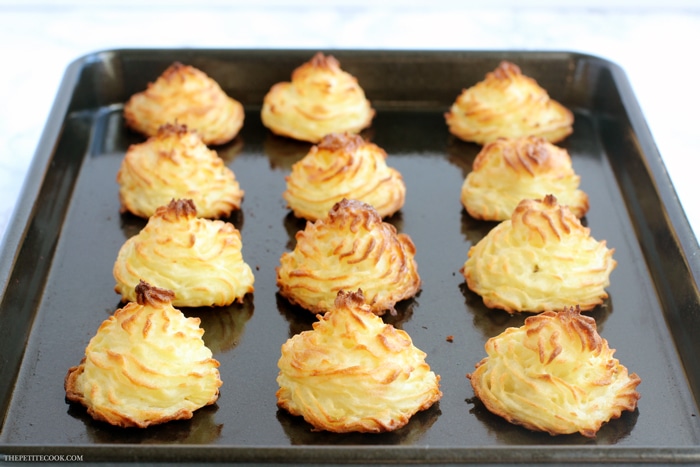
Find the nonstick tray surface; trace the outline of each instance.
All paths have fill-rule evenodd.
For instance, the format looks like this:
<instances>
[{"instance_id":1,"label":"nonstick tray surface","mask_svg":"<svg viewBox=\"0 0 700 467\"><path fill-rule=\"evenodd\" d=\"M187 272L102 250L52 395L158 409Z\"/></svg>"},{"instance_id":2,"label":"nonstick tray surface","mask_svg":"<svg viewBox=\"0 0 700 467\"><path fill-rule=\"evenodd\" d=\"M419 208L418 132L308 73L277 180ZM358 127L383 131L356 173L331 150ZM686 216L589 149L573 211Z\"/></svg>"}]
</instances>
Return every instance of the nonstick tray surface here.
<instances>
[{"instance_id":1,"label":"nonstick tray surface","mask_svg":"<svg viewBox=\"0 0 700 467\"><path fill-rule=\"evenodd\" d=\"M281 196L292 164L302 158L311 145L274 136L259 122L261 99L273 83L289 80L292 70L309 59L317 50L157 50L107 50L79 58L68 67L37 151L15 217L2 246L0 321L0 454L83 454L84 461L170 461L443 463L450 462L674 462L699 460L700 340L693 337L699 328L698 248L624 72L614 63L592 56L567 52L330 50L343 69L355 75L378 113L365 135L388 153L388 164L401 172L407 185L406 205L388 221L414 240L423 288L415 298L399 303L397 315L383 319L407 331L441 380L442 400L396 432L376 435L314 432L306 422L275 407L280 346L289 337L310 327L314 316L289 304L276 293L275 272L281 254L294 246L294 233L305 226L289 212ZM512 61L575 114L574 133L559 145L568 150L592 205L584 221L596 239L605 239L617 262L606 303L589 313L623 365L641 377L639 408L603 426L594 440L575 435L554 437L515 426L488 412L474 396L466 375L484 355L484 341L511 326L521 326L525 318L486 308L480 298L467 289L460 271L470 247L495 225L470 219L459 202L460 187L480 147L451 137L442 117L461 90L480 81L503 60ZM219 361L223 384L217 404L197 411L192 419L141 429L121 429L93 421L82 406L65 403L63 381L68 368L78 363L101 322L120 306L111 269L121 244L145 225L145 221L120 213L115 176L127 148L145 138L126 129L121 112L129 95L142 90L175 60L204 70L247 108L244 127L234 142L215 148L235 174L245 192L242 210L229 219L242 233L244 257L255 273L255 291L244 303L220 309L182 309L187 315L201 317L205 340Z\"/></svg>"}]
</instances>

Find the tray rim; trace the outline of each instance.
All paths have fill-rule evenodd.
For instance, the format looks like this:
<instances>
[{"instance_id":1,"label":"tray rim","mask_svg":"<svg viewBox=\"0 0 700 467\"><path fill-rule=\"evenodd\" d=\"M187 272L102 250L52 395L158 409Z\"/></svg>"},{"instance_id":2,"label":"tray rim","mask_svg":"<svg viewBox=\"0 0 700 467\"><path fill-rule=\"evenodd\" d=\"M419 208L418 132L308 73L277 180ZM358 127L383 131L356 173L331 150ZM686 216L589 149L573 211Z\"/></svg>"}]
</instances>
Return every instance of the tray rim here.
<instances>
[{"instance_id":1,"label":"tray rim","mask_svg":"<svg viewBox=\"0 0 700 467\"><path fill-rule=\"evenodd\" d=\"M96 50L76 58L66 68L30 165L0 248L4 255L0 265L0 297L4 297L32 216L35 211L35 205L53 154L52 148L60 136L62 124L68 113L73 92L77 86L80 73L86 64L96 61L104 54L141 53L228 53L311 53L321 50L327 53L380 54L396 55L473 54L487 56L516 53L526 55L558 55L596 61L607 67L613 75L631 124L643 149L644 161L673 228L696 289L700 281L700 263L697 259L698 241L692 230L632 88L624 70L616 63L600 56L572 51L543 50L359 49L349 49L179 48L117 48ZM215 459L238 462L284 462L309 459L306 451L314 453L314 462L325 462L337 460L338 453L347 452L345 459L367 461L366 454L385 454L385 458L371 457L371 463L407 460L431 463L459 462L530 461L536 460L544 463L568 461L591 462L700 462L700 447L671 446L646 448L607 446L545 446L554 455L542 454L542 447L518 446L507 446L472 448L393 446L354 446L350 447L312 446L271 447L261 446L163 446L123 444L115 445L58 445L0 444L0 454L50 454L67 447L72 452L89 454L107 460L116 460L115 455L127 449L134 451L142 461L155 459L152 454L195 462L199 450L216 451ZM6 413L2 413L0 428L4 425ZM528 456L510 452L515 448ZM608 459L602 458L602 452L612 456ZM113 450L113 455L99 455ZM29 334L33 326L30 322Z\"/></svg>"}]
</instances>

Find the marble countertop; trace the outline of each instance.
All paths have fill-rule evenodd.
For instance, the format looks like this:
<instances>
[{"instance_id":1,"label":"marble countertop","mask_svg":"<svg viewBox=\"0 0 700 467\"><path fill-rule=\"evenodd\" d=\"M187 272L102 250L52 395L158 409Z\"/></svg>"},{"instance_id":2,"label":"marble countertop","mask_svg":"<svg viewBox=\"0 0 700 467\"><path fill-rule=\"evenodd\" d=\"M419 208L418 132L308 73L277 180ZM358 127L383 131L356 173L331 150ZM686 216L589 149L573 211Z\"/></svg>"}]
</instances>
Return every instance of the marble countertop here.
<instances>
[{"instance_id":1,"label":"marble countertop","mask_svg":"<svg viewBox=\"0 0 700 467\"><path fill-rule=\"evenodd\" d=\"M700 203L694 202L700 192L692 159L698 156L696 136L700 103L694 59L700 40L700 5L695 1L596 1L567 3L565 8L553 1L518 2L505 0L490 2L488 9L469 2L432 1L347 2L221 1L212 0L156 2L123 0L119 2L55 1L1 1L0 6L0 41L4 65L0 80L0 235L5 233L66 66L78 57L97 50L117 48L186 47L339 49L553 50L583 52L606 58L619 64L627 74L696 237L700 234Z\"/></svg>"}]
</instances>

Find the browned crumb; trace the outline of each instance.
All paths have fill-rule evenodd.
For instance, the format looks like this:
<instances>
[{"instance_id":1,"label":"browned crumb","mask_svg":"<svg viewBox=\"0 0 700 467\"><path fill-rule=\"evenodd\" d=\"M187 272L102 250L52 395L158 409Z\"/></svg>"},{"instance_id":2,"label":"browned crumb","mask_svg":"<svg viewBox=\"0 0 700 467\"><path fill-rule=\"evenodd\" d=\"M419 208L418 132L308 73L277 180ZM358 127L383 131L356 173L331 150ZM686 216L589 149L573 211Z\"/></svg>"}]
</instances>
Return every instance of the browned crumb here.
<instances>
[{"instance_id":1,"label":"browned crumb","mask_svg":"<svg viewBox=\"0 0 700 467\"><path fill-rule=\"evenodd\" d=\"M135 289L138 304L143 305L147 304L154 305L169 303L174 299L175 295L173 291L153 286L142 280L141 279Z\"/></svg>"}]
</instances>

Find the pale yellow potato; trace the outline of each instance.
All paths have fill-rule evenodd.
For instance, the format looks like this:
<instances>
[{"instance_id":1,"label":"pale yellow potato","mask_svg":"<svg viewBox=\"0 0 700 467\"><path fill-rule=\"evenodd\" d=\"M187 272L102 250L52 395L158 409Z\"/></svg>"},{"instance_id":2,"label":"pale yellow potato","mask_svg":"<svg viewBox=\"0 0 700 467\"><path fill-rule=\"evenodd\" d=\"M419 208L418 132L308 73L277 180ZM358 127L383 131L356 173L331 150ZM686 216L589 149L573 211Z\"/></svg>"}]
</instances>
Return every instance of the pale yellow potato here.
<instances>
[{"instance_id":1,"label":"pale yellow potato","mask_svg":"<svg viewBox=\"0 0 700 467\"><path fill-rule=\"evenodd\" d=\"M372 206L356 200L342 200L333 207L326 218L313 222L307 222L305 229L296 233L296 245L293 251L282 253L277 270L277 283L280 294L290 301L314 313L323 313L332 308L339 291L361 289L372 311L377 314L383 314L388 310L394 313L394 305L400 301L414 296L420 288L421 283L415 259L416 248L408 234L398 234L393 225L384 222Z\"/></svg>"},{"instance_id":2,"label":"pale yellow potato","mask_svg":"<svg viewBox=\"0 0 700 467\"><path fill-rule=\"evenodd\" d=\"M254 291L254 276L250 267L243 259L241 235L234 225L223 221L198 218L195 205L191 200L173 200L166 206L161 206L139 233L126 241L119 250L113 269L113 274L116 281L115 291L121 295L123 301L135 301L134 287L142 280L159 287L174 291L173 305L182 307L223 306L242 301L245 295Z\"/></svg>"},{"instance_id":3,"label":"pale yellow potato","mask_svg":"<svg viewBox=\"0 0 700 467\"><path fill-rule=\"evenodd\" d=\"M425 360L426 354L415 346L407 333L383 322L381 318L372 313L360 291L347 293L340 291L337 296L334 306L313 325L313 330L303 332L292 337L282 345L279 366L277 400L278 406L297 416L301 416L316 429L340 433L355 432L377 433L396 430L406 425L414 414L430 407L442 397L439 385L440 377L433 372Z\"/></svg>"},{"instance_id":4,"label":"pale yellow potato","mask_svg":"<svg viewBox=\"0 0 700 467\"><path fill-rule=\"evenodd\" d=\"M317 143L327 134L344 132L357 133L370 125L375 113L363 90L354 76L342 70L337 59L319 52L311 59L301 65L293 71L290 82L281 82L273 85L264 98L261 113L262 123L275 134L299 140Z\"/></svg>"},{"instance_id":5,"label":"pale yellow potato","mask_svg":"<svg viewBox=\"0 0 700 467\"><path fill-rule=\"evenodd\" d=\"M199 318L187 318L171 305L172 291L157 288L143 282L135 287L136 301L128 303L103 322L85 350L85 355L79 365L69 369L65 379L66 396L69 401L82 403L94 419L118 426L143 428L173 420L190 419L196 409L216 402L222 382L219 375L219 362L212 357L212 352L204 344Z\"/></svg>"},{"instance_id":6,"label":"pale yellow potato","mask_svg":"<svg viewBox=\"0 0 700 467\"><path fill-rule=\"evenodd\" d=\"M540 137L531 136L519 138L500 138L485 145L475 159L472 170L465 178L461 191L461 201L470 216L480 220L501 221L509 219L519 202L525 199L540 199L549 194L555 195L560 205L565 205L579 218L584 217L590 207L587 194L579 189L580 178L574 171L569 153Z\"/></svg>"},{"instance_id":7,"label":"pale yellow potato","mask_svg":"<svg viewBox=\"0 0 700 467\"><path fill-rule=\"evenodd\" d=\"M286 177L287 190L282 195L297 217L313 220L324 218L335 204L345 198L366 202L375 208L381 217L387 217L400 210L405 201L406 188L401 174L386 164L387 153L375 144L365 141L361 136L347 133L332 133L324 137L318 145L313 146L305 157L293 165L290 175Z\"/></svg>"},{"instance_id":8,"label":"pale yellow potato","mask_svg":"<svg viewBox=\"0 0 700 467\"><path fill-rule=\"evenodd\" d=\"M484 80L462 91L445 115L446 122L451 133L464 141L484 144L502 137L540 136L553 143L559 142L572 133L574 117L571 111L549 97L548 93L533 79L522 74L520 68L514 64L504 60L494 71L487 73Z\"/></svg>"},{"instance_id":9,"label":"pale yellow potato","mask_svg":"<svg viewBox=\"0 0 700 467\"><path fill-rule=\"evenodd\" d=\"M535 431L542 431L554 435L578 433L593 438L604 423L621 416L623 411L634 411L641 395L635 390L642 380L636 373L629 374L627 368L613 357L615 350L609 348L608 342L598 334L594 318L580 315L580 309L573 307L560 312L547 312L527 318L523 327L506 329L503 333L488 340L485 346L487 356L476 364L476 370L468 376L476 396L483 402L487 409L513 423Z\"/></svg>"},{"instance_id":10,"label":"pale yellow potato","mask_svg":"<svg viewBox=\"0 0 700 467\"><path fill-rule=\"evenodd\" d=\"M155 136L162 125L169 123L178 123L198 132L203 142L208 145L223 144L232 140L239 133L244 121L244 109L242 104L225 93L216 81L200 70L194 67L175 62L158 77L155 82L149 83L146 89L131 96L124 106L124 117L127 125L136 131L149 136Z\"/></svg>"},{"instance_id":11,"label":"pale yellow potato","mask_svg":"<svg viewBox=\"0 0 700 467\"><path fill-rule=\"evenodd\" d=\"M614 249L608 249L605 240L598 241L590 235L590 229L583 226L580 221L567 207L559 205L555 197L548 194L543 200L522 200L513 213L511 219L502 222L492 229L486 236L470 249L462 270L469 289L481 296L486 307L502 309L509 313L526 312L558 311L573 306L579 306L583 310L589 310L602 303L608 296L606 289L610 282L610 274L617 264L613 257Z\"/></svg>"},{"instance_id":12,"label":"pale yellow potato","mask_svg":"<svg viewBox=\"0 0 700 467\"><path fill-rule=\"evenodd\" d=\"M128 149L117 174L121 210L145 218L152 216L158 207L168 204L173 199L191 199L197 207L198 216L208 218L226 217L240 208L244 194L232 170L227 167L215 151L207 147L202 141L197 132L190 130L184 125L167 124L159 128L158 133L142 143L131 145Z\"/></svg>"}]
</instances>

